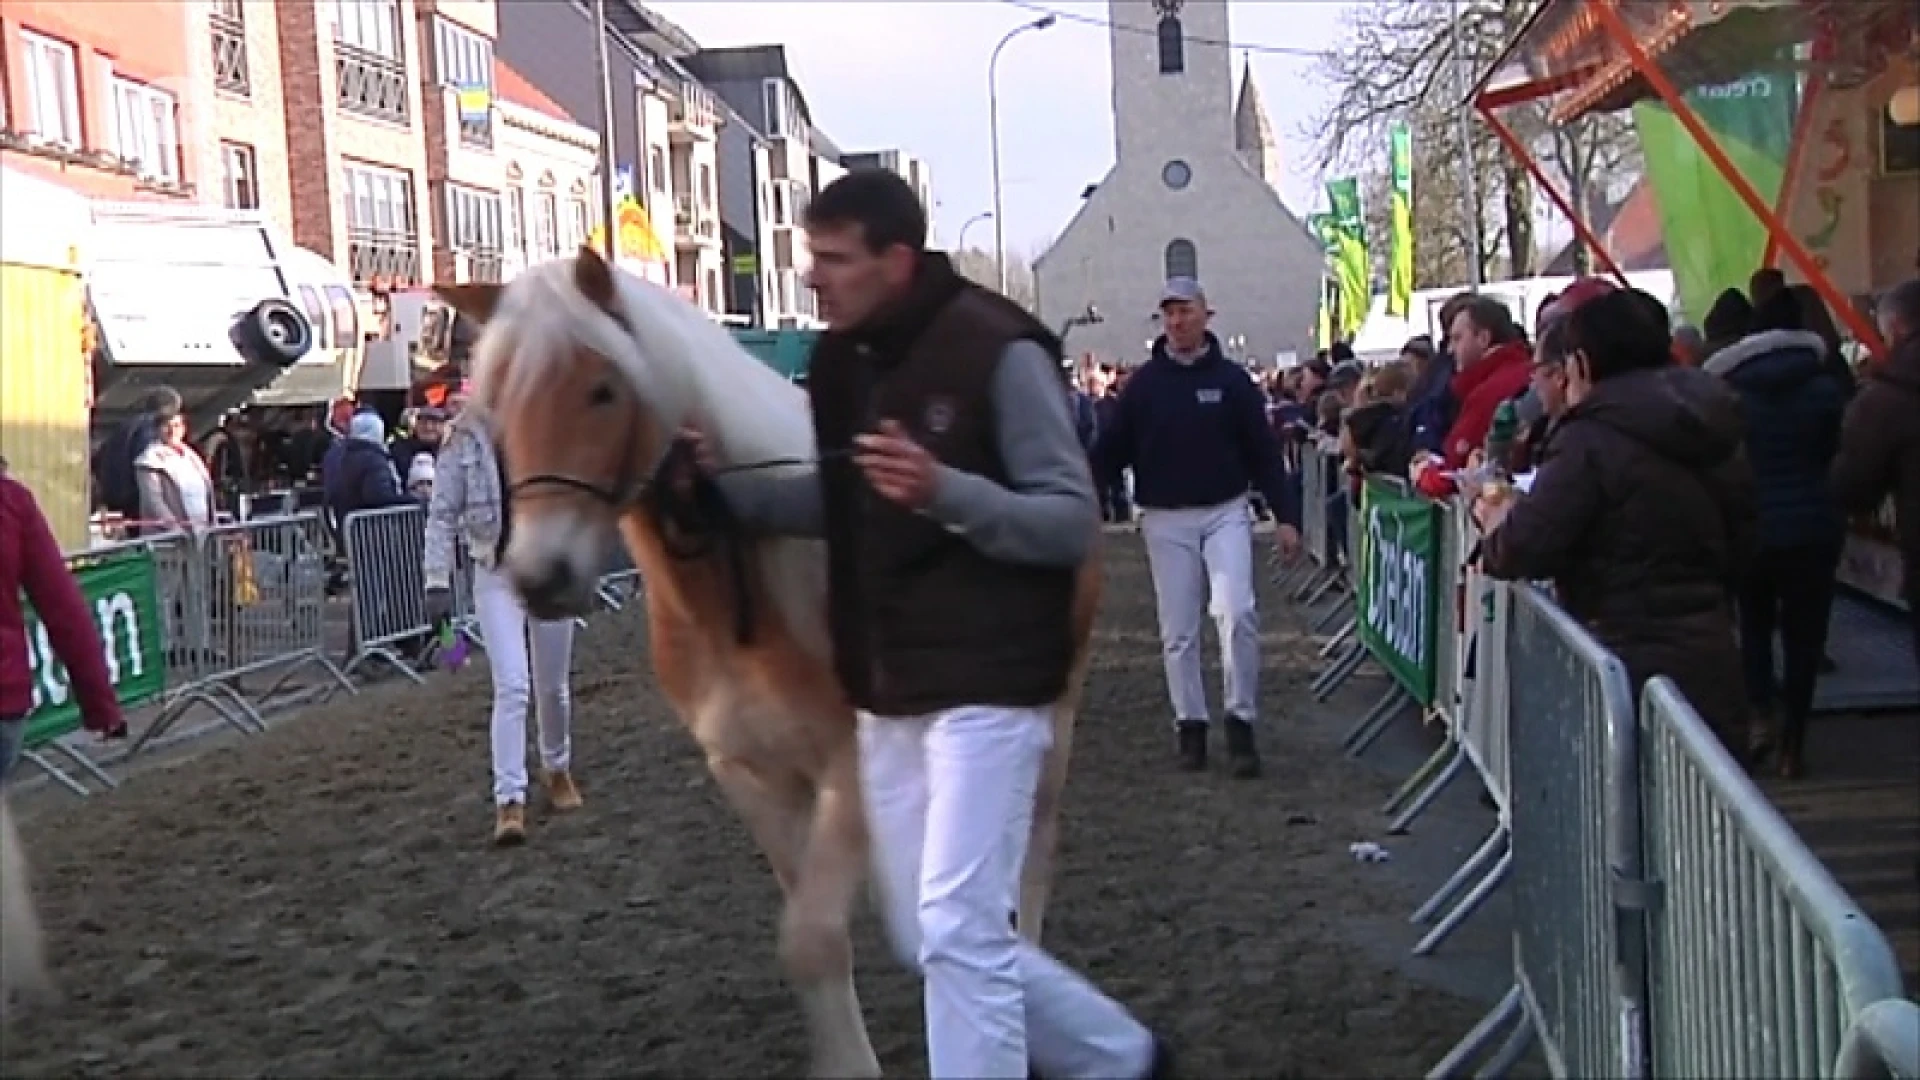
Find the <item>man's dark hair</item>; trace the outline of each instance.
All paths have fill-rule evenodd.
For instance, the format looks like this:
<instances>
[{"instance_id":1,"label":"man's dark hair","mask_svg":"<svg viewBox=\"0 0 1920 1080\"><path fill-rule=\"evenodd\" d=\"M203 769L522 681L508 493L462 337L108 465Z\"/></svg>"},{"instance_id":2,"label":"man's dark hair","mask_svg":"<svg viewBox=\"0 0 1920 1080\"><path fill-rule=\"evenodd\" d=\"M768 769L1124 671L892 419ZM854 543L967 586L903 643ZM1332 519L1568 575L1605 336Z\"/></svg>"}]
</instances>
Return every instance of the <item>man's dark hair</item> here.
<instances>
[{"instance_id":1,"label":"man's dark hair","mask_svg":"<svg viewBox=\"0 0 1920 1080\"><path fill-rule=\"evenodd\" d=\"M1756 305L1751 325L1754 332L1775 331L1798 331L1806 329L1800 303L1789 290L1783 289L1769 295Z\"/></svg>"},{"instance_id":2,"label":"man's dark hair","mask_svg":"<svg viewBox=\"0 0 1920 1080\"><path fill-rule=\"evenodd\" d=\"M1335 366L1355 360L1355 354L1351 344L1344 342L1336 342L1329 348L1329 362Z\"/></svg>"},{"instance_id":3,"label":"man's dark hair","mask_svg":"<svg viewBox=\"0 0 1920 1080\"><path fill-rule=\"evenodd\" d=\"M1506 305L1488 295L1474 295L1458 310L1465 313L1476 328L1489 334L1494 346L1522 341L1523 336Z\"/></svg>"},{"instance_id":4,"label":"man's dark hair","mask_svg":"<svg viewBox=\"0 0 1920 1080\"><path fill-rule=\"evenodd\" d=\"M180 394L171 387L163 386L150 391L144 400L144 411L158 419L168 419L180 412L183 407L183 401Z\"/></svg>"},{"instance_id":5,"label":"man's dark hair","mask_svg":"<svg viewBox=\"0 0 1920 1080\"><path fill-rule=\"evenodd\" d=\"M1758 308L1775 293L1785 291L1788 287L1787 279L1783 271L1777 268L1760 268L1750 276L1748 294L1753 305Z\"/></svg>"},{"instance_id":6,"label":"man's dark hair","mask_svg":"<svg viewBox=\"0 0 1920 1080\"><path fill-rule=\"evenodd\" d=\"M1439 312L1440 332L1441 340L1445 340L1455 317L1479 296L1475 292L1465 291L1453 295L1442 305Z\"/></svg>"},{"instance_id":7,"label":"man's dark hair","mask_svg":"<svg viewBox=\"0 0 1920 1080\"><path fill-rule=\"evenodd\" d=\"M865 168L848 172L822 189L812 200L803 214L803 224L808 229L859 226L865 247L875 255L895 245L903 245L916 253L925 249L928 227L926 210L906 181L888 169Z\"/></svg>"},{"instance_id":8,"label":"man's dark hair","mask_svg":"<svg viewBox=\"0 0 1920 1080\"><path fill-rule=\"evenodd\" d=\"M1541 328L1536 349L1536 364L1564 365L1570 352L1569 343L1569 330L1570 314L1557 313L1545 321Z\"/></svg>"},{"instance_id":9,"label":"man's dark hair","mask_svg":"<svg viewBox=\"0 0 1920 1080\"><path fill-rule=\"evenodd\" d=\"M1585 354L1589 376L1595 383L1636 370L1664 367L1671 363L1671 334L1660 301L1641 291L1629 289L1606 294L1578 307L1566 320L1568 356L1577 351Z\"/></svg>"},{"instance_id":10,"label":"man's dark hair","mask_svg":"<svg viewBox=\"0 0 1920 1080\"><path fill-rule=\"evenodd\" d=\"M1887 291L1879 300L1879 307L1890 312L1903 324L1908 334L1920 334L1920 278L1914 278L1896 285Z\"/></svg>"},{"instance_id":11,"label":"man's dark hair","mask_svg":"<svg viewBox=\"0 0 1920 1080\"><path fill-rule=\"evenodd\" d=\"M1752 328L1755 314L1752 303L1738 289L1728 288L1717 297L1703 321L1703 328L1709 340L1718 346L1745 336Z\"/></svg>"}]
</instances>

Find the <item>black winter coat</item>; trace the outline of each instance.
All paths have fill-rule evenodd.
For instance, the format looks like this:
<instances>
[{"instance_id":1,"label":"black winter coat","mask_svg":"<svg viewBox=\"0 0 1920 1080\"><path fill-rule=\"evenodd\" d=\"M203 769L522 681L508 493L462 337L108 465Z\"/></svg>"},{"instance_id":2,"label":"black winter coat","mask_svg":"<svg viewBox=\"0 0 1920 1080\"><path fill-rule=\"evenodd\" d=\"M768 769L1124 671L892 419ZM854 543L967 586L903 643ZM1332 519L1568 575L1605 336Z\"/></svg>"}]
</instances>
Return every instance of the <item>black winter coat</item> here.
<instances>
[{"instance_id":1,"label":"black winter coat","mask_svg":"<svg viewBox=\"0 0 1920 1080\"><path fill-rule=\"evenodd\" d=\"M1708 371L1721 376L1739 393L1743 405L1746 451L1758 487L1758 545L1762 550L1836 545L1841 541L1845 522L1828 484L1828 471L1838 448L1840 427L1846 404L1846 392L1824 359L1825 345L1817 334L1800 331L1765 331L1748 336L1714 354L1705 365Z\"/></svg>"}]
</instances>

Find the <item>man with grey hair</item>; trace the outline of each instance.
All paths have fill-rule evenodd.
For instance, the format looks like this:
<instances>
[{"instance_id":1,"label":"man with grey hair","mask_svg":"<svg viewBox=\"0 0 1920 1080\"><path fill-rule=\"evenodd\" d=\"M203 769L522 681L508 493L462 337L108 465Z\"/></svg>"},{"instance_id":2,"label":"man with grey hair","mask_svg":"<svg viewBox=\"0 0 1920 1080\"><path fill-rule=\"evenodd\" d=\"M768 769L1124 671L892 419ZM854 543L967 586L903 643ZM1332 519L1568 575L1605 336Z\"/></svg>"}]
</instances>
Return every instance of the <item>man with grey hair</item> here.
<instances>
[{"instance_id":1,"label":"man with grey hair","mask_svg":"<svg viewBox=\"0 0 1920 1080\"><path fill-rule=\"evenodd\" d=\"M1248 491L1257 487L1274 512L1280 557L1290 561L1299 549L1300 496L1284 477L1279 446L1266 419L1264 398L1246 371L1226 358L1218 339L1207 328L1211 313L1199 281L1177 276L1166 282L1159 305L1164 332L1153 344L1150 359L1131 378L1093 452L1095 475L1109 481L1131 466L1154 585L1165 668L1183 769L1200 772L1206 768L1209 719L1200 654L1202 614L1211 610L1222 642L1226 747L1235 776L1256 777L1262 770L1254 736L1260 660Z\"/></svg>"}]
</instances>

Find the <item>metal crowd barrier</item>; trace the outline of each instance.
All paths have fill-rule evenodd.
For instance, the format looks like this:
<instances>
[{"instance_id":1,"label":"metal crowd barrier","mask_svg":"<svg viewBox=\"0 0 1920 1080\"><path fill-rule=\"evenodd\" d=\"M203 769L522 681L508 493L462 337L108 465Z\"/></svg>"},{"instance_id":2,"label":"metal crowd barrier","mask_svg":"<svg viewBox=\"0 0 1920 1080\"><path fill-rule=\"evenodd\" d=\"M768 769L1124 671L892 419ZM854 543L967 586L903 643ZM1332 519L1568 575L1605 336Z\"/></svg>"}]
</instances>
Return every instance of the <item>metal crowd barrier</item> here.
<instances>
[{"instance_id":1,"label":"metal crowd barrier","mask_svg":"<svg viewBox=\"0 0 1920 1080\"><path fill-rule=\"evenodd\" d=\"M345 672L350 675L375 661L382 661L415 684L425 683L414 664L436 628L426 612L423 564L426 510L418 503L353 513L341 524L342 542L351 576L351 647ZM454 576L464 582L470 574L458 573Z\"/></svg>"},{"instance_id":2,"label":"metal crowd barrier","mask_svg":"<svg viewBox=\"0 0 1920 1080\"><path fill-rule=\"evenodd\" d=\"M148 541L156 560L169 686L159 715L126 752L129 757L163 738L192 707L199 704L242 733L266 731L263 712L295 675L308 666L318 667L328 694L337 689L354 692L353 685L325 654L325 524L310 512L218 526L195 534L169 533ZM271 677L264 687L247 685L253 676Z\"/></svg>"},{"instance_id":3,"label":"metal crowd barrier","mask_svg":"<svg viewBox=\"0 0 1920 1080\"><path fill-rule=\"evenodd\" d=\"M1444 722L1449 740L1388 801L1392 832L1404 831L1452 779L1469 772L1486 786L1497 820L1480 848L1413 915L1431 928L1414 952L1430 953L1504 883L1511 882L1515 913L1512 990L1431 1069L1430 1076L1503 1075L1537 1039L1555 1077L1920 1077L1920 1006L1902 999L1898 970L1885 937L1845 894L1668 681L1654 679L1637 706L1623 666L1535 586L1491 581L1467 562L1479 535L1459 499L1442 506L1437 583L1441 624L1434 640L1435 692L1429 718ZM1350 620L1321 650L1326 663L1312 689L1324 701L1359 667L1372 661ZM1346 734L1349 753L1360 754L1404 708L1409 695L1389 692ZM1309 447L1301 467L1308 485L1334 467L1326 453ZM1312 588L1291 593L1324 626ZM1357 592L1367 571L1356 552L1350 558ZM1331 611L1351 610L1351 594L1339 596ZM1325 514L1303 524L1327 530ZM1348 539L1360 536L1356 511Z\"/></svg>"},{"instance_id":4,"label":"metal crowd barrier","mask_svg":"<svg viewBox=\"0 0 1920 1080\"><path fill-rule=\"evenodd\" d=\"M1851 1027L1875 1004L1902 997L1898 965L1884 936L1810 852L1668 678L1654 678L1645 689L1642 716L1647 871L1659 894L1648 915L1652 1025L1652 1068L1655 1076L1770 1077L1833 1076ZM1909 1027L1908 1058L1920 1053L1920 1033Z\"/></svg>"}]
</instances>

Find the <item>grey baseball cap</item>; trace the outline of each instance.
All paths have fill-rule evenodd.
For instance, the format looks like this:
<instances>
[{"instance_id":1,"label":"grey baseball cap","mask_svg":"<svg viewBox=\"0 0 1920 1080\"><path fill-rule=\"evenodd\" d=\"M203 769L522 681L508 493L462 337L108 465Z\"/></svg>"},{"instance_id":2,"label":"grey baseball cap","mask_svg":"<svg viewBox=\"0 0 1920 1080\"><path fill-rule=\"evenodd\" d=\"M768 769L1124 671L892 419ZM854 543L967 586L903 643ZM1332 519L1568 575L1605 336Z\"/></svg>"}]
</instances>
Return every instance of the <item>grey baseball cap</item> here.
<instances>
[{"instance_id":1,"label":"grey baseball cap","mask_svg":"<svg viewBox=\"0 0 1920 1080\"><path fill-rule=\"evenodd\" d=\"M1159 303L1163 307L1170 302L1204 302L1205 296L1201 284L1194 278L1181 276L1168 279L1164 285Z\"/></svg>"}]
</instances>

